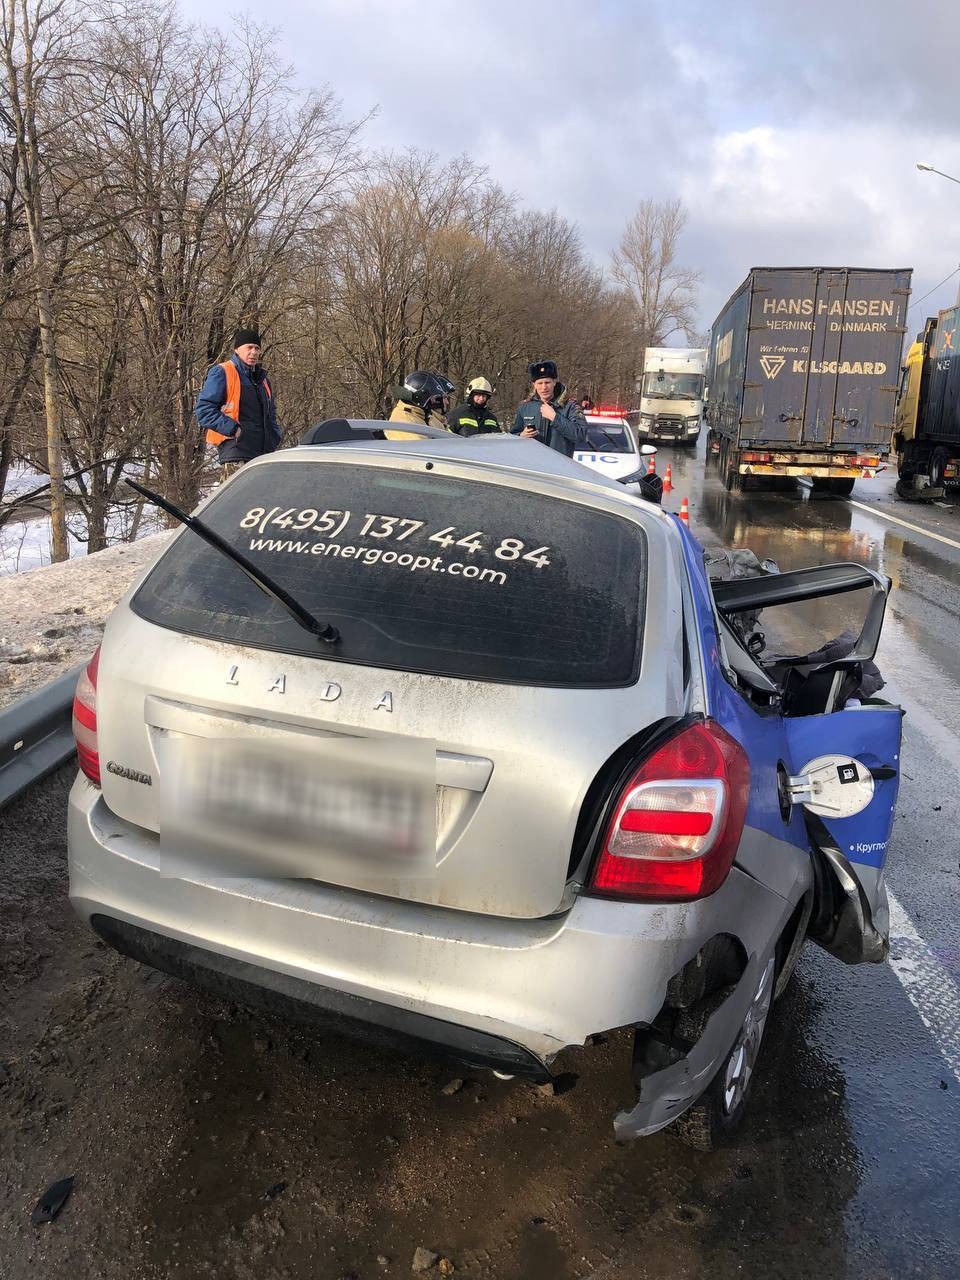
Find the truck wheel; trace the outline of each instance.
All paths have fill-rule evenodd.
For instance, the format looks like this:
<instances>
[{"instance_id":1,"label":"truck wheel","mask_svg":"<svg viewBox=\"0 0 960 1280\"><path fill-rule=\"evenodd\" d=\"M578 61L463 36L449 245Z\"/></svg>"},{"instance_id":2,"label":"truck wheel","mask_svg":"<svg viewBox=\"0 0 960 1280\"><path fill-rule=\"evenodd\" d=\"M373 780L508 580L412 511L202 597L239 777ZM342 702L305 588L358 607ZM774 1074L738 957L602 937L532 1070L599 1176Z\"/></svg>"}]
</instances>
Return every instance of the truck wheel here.
<instances>
[{"instance_id":1,"label":"truck wheel","mask_svg":"<svg viewBox=\"0 0 960 1280\"><path fill-rule=\"evenodd\" d=\"M897 471L900 478L909 483L916 471L914 452L910 444L907 444L902 451L898 452L897 457Z\"/></svg>"},{"instance_id":2,"label":"truck wheel","mask_svg":"<svg viewBox=\"0 0 960 1280\"><path fill-rule=\"evenodd\" d=\"M932 453L929 470L931 487L940 489L944 485L945 481L944 471L951 459L951 455L946 448L939 446Z\"/></svg>"},{"instance_id":3,"label":"truck wheel","mask_svg":"<svg viewBox=\"0 0 960 1280\"><path fill-rule=\"evenodd\" d=\"M748 1095L772 1003L776 976L776 955L769 960L761 976L747 1015L730 1051L713 1079L699 1099L672 1124L671 1129L679 1139L687 1145L702 1151L715 1151L740 1123L745 1112ZM678 1031L686 1038L698 1039L704 1027L682 1027L678 1024Z\"/></svg>"},{"instance_id":4,"label":"truck wheel","mask_svg":"<svg viewBox=\"0 0 960 1280\"><path fill-rule=\"evenodd\" d=\"M738 492L741 488L741 477L737 469L738 457L736 449L731 447L728 441L721 454L721 469L724 488L731 492Z\"/></svg>"}]
</instances>

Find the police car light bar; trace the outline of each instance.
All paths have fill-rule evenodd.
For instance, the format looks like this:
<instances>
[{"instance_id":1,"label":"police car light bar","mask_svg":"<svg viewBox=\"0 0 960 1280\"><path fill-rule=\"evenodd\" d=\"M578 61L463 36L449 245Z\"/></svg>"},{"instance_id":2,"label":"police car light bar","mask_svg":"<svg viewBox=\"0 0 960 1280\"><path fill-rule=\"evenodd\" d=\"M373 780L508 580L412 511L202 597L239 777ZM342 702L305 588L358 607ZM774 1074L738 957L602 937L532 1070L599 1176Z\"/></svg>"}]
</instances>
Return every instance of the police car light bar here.
<instances>
[{"instance_id":1,"label":"police car light bar","mask_svg":"<svg viewBox=\"0 0 960 1280\"><path fill-rule=\"evenodd\" d=\"M588 411L591 416L619 418L626 416L627 410L618 406L612 405L602 405Z\"/></svg>"}]
</instances>

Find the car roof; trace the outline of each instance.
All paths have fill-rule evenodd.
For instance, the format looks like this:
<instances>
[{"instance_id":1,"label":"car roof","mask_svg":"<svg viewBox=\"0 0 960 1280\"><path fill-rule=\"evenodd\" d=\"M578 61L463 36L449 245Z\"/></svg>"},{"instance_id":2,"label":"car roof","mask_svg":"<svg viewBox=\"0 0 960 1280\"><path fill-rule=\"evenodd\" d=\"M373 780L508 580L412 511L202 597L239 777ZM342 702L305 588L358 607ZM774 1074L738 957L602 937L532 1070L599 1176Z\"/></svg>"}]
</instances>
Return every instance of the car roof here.
<instances>
[{"instance_id":1,"label":"car roof","mask_svg":"<svg viewBox=\"0 0 960 1280\"><path fill-rule=\"evenodd\" d=\"M620 497L628 496L618 482L589 469L560 452L508 433L494 433L465 437L437 428L416 428L424 434L416 440L386 440L363 438L326 444L306 445L261 456L253 465L269 464L271 460L289 460L292 456L309 454L318 457L333 450L373 452L388 457L402 456L507 468L512 471L563 479L615 493ZM344 420L352 427L365 431L391 429L408 430L408 424L369 420ZM644 509L665 516L655 504L643 502Z\"/></svg>"}]
</instances>

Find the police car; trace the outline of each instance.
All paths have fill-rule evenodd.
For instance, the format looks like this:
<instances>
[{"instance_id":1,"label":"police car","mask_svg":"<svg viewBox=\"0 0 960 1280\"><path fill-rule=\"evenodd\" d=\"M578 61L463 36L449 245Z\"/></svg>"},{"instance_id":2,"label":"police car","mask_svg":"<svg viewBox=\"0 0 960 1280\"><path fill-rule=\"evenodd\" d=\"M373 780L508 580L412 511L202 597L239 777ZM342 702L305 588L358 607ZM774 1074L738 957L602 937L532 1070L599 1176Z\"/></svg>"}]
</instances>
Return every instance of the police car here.
<instances>
[{"instance_id":1,"label":"police car","mask_svg":"<svg viewBox=\"0 0 960 1280\"><path fill-rule=\"evenodd\" d=\"M254 1001L399 1051L441 1053L474 1068L545 1083L608 1032L632 1037L633 1102L614 1119L621 1140L671 1126L701 1147L717 1144L741 1119L772 1008L808 938L849 964L884 959L888 925L884 869L898 789L901 712L864 688L863 671L878 641L890 581L852 563L713 581L702 548L678 520L576 461L508 434L465 438L418 428L419 439L385 441L382 423L337 421L303 445L250 462L209 497L112 614L75 696L74 724L81 770L69 799L70 898L81 917L118 951L239 1001ZM863 602L842 658L815 656L826 637L804 628L851 611Z\"/></svg>"},{"instance_id":2,"label":"police car","mask_svg":"<svg viewBox=\"0 0 960 1280\"><path fill-rule=\"evenodd\" d=\"M573 456L576 461L608 478L622 483L626 480L628 491L636 495L640 492L634 478L646 472L649 457L658 452L653 445L639 445L636 434L629 425L624 410L616 406L601 406L585 415L587 447L577 450Z\"/></svg>"}]
</instances>

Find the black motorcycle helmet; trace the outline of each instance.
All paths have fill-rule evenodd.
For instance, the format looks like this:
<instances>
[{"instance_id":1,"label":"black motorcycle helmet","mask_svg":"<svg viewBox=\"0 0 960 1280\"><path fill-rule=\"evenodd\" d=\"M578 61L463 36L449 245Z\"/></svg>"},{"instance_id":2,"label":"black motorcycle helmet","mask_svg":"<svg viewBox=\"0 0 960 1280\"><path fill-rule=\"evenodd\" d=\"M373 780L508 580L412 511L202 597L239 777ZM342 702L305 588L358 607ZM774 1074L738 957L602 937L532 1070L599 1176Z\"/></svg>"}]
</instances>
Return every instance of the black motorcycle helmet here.
<instances>
[{"instance_id":1,"label":"black motorcycle helmet","mask_svg":"<svg viewBox=\"0 0 960 1280\"><path fill-rule=\"evenodd\" d=\"M439 408L442 412L444 398L450 397L455 389L454 384L448 379L434 372L421 370L413 372L406 377L402 386L398 390L398 398L407 403L415 404L427 411L433 408Z\"/></svg>"}]
</instances>

